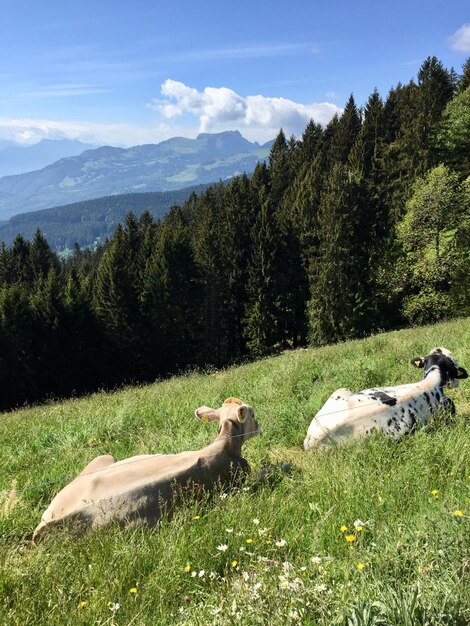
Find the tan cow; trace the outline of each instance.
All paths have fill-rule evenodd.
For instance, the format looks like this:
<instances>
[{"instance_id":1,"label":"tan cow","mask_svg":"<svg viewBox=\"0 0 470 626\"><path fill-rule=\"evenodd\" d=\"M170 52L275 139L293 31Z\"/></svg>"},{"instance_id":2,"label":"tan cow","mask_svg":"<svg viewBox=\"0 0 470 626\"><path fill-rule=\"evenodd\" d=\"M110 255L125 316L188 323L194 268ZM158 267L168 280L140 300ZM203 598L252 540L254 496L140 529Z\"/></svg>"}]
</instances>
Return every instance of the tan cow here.
<instances>
[{"instance_id":1,"label":"tan cow","mask_svg":"<svg viewBox=\"0 0 470 626\"><path fill-rule=\"evenodd\" d=\"M214 442L201 450L165 455L140 455L117 462L111 455L99 456L89 463L77 477L57 494L43 515L40 523L34 531L33 540L37 539L50 527L70 521L84 527L95 528L116 521L127 526L144 521L153 526L164 512L170 512L173 506L179 502L186 491L196 488L208 490L217 483L233 480L242 471L249 471L249 465L240 453L244 442L259 433L259 424L254 418L253 408L236 398L227 398L218 410L203 405L195 411L196 417L203 421L219 420L218 435Z\"/></svg>"}]
</instances>

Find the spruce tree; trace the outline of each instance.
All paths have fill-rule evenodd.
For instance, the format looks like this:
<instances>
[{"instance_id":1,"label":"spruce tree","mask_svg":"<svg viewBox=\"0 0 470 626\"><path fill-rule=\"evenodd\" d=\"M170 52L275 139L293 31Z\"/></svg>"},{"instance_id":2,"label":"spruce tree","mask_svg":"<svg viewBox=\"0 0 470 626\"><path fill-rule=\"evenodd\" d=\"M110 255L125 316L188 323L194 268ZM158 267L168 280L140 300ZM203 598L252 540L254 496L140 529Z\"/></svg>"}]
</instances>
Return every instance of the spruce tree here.
<instances>
[{"instance_id":1,"label":"spruce tree","mask_svg":"<svg viewBox=\"0 0 470 626\"><path fill-rule=\"evenodd\" d=\"M311 299L309 305L310 329L311 340L315 344L322 344L358 336L369 328L369 306L364 279L364 262L361 237L360 216L360 186L347 164L336 163L328 173L320 202L318 221L318 255L313 258L310 276Z\"/></svg>"}]
</instances>

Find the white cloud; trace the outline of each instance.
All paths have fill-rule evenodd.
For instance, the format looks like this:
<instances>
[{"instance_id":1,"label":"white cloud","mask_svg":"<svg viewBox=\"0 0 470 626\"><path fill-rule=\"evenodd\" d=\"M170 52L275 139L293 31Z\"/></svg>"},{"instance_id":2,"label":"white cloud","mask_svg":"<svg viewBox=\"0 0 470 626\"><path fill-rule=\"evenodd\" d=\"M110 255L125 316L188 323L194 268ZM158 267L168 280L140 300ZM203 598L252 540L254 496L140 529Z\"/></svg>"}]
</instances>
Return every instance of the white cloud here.
<instances>
[{"instance_id":1,"label":"white cloud","mask_svg":"<svg viewBox=\"0 0 470 626\"><path fill-rule=\"evenodd\" d=\"M452 36L448 38L448 42L451 48L458 52L470 53L470 23L466 23L457 30Z\"/></svg>"},{"instance_id":2,"label":"white cloud","mask_svg":"<svg viewBox=\"0 0 470 626\"><path fill-rule=\"evenodd\" d=\"M174 80L168 79L162 84L161 93L166 99L155 99L148 105L168 120L188 114L198 118L200 132L220 132L224 130L239 130L243 135L252 140L265 141L273 138L282 126L287 135L293 134L300 136L311 118L322 124L328 123L335 113L340 113L341 109L337 105L330 103L321 103L301 104L285 98L276 98L259 95L243 97L227 87L207 87L201 91Z\"/></svg>"},{"instance_id":3,"label":"white cloud","mask_svg":"<svg viewBox=\"0 0 470 626\"><path fill-rule=\"evenodd\" d=\"M200 132L220 132L226 130L238 130L251 141L265 142L275 137L282 126L287 136L293 134L300 136L311 118L324 125L336 114L342 111L336 105L328 102L323 103L301 104L285 98L275 98L258 95L243 97L227 87L214 88L208 87L201 91L174 80L167 80L161 87L162 98L154 100L147 106L159 112L161 117L156 123L145 125L126 123L98 123L79 121L64 121L37 119L16 119L0 118L0 142L15 142L25 145L35 143L44 138L53 139L76 139L97 145L113 145L128 146L146 143L157 143L175 136L194 137Z\"/></svg>"}]
</instances>

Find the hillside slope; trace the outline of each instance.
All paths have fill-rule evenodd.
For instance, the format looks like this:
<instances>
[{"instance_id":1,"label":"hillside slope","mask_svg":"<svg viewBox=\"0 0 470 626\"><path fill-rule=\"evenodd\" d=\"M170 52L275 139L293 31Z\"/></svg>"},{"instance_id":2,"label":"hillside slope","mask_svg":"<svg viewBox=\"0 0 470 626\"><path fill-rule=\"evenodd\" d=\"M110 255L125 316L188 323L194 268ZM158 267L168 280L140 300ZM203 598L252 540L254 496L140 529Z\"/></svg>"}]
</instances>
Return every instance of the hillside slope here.
<instances>
[{"instance_id":1,"label":"hillside slope","mask_svg":"<svg viewBox=\"0 0 470 626\"><path fill-rule=\"evenodd\" d=\"M456 417L437 416L428 427L396 443L380 435L321 452L304 452L301 445L311 418L334 389L345 386L358 390L368 386L410 382L421 377L408 361L440 344L452 350L459 363L470 370L470 322L470 318L432 326L388 333L319 349L298 350L236 368L205 374L195 373L147 386L25 409L0 416L0 624L159 624L388 624L467 624L470 620L468 573L470 433L470 381L462 381L460 388L449 392L457 407ZM135 454L198 449L215 438L215 426L196 421L191 414L201 404L218 405L228 396L238 396L254 406L263 434L245 444L244 453L254 469L243 490L190 503L157 529L123 530L113 527L79 536L64 529L35 548L30 543L31 533L52 496L93 457L108 452L120 459ZM258 484L256 474L265 464L292 464L291 474L273 473L273 480Z\"/></svg>"},{"instance_id":2,"label":"hillside slope","mask_svg":"<svg viewBox=\"0 0 470 626\"><path fill-rule=\"evenodd\" d=\"M91 247L110 238L118 225L124 222L126 214L131 211L137 216L148 210L154 219L161 219L173 205L181 206L193 192L200 195L209 185L200 185L195 187L187 187L176 191L139 193L108 196L57 207L19 214L0 224L0 240L10 246L17 234L21 234L25 239L30 240L38 228L46 238L50 246L58 252L73 248L76 242L81 248Z\"/></svg>"},{"instance_id":3,"label":"hillside slope","mask_svg":"<svg viewBox=\"0 0 470 626\"><path fill-rule=\"evenodd\" d=\"M0 219L6 219L18 213L52 207L110 195L154 191L168 191L230 178L238 174L253 171L257 162L267 159L272 142L263 145L245 140L237 130L214 134L200 134L195 140L176 137L160 143L137 146L126 149L107 146L86 151L77 156L62 159L40 170L14 176L7 176L0 179Z\"/></svg>"}]
</instances>

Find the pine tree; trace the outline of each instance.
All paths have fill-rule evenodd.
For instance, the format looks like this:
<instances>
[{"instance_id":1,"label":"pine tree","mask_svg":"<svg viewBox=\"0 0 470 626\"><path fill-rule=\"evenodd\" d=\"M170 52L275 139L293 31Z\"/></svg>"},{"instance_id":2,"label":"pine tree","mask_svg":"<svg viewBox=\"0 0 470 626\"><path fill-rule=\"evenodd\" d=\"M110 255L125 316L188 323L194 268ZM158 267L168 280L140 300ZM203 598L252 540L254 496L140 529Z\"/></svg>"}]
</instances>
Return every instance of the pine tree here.
<instances>
[{"instance_id":1,"label":"pine tree","mask_svg":"<svg viewBox=\"0 0 470 626\"><path fill-rule=\"evenodd\" d=\"M417 145L421 153L421 161L418 173L424 172L436 161L433 149L433 135L442 113L447 103L452 99L454 92L454 84L450 74L436 57L428 57L422 65L418 73L418 107L417 124L418 128Z\"/></svg>"},{"instance_id":2,"label":"pine tree","mask_svg":"<svg viewBox=\"0 0 470 626\"><path fill-rule=\"evenodd\" d=\"M312 259L311 275L311 300L309 304L310 329L311 339L314 344L321 344L357 336L366 331L370 325L367 294L363 276L364 268L360 222L360 188L356 179L351 173L347 164L336 163L328 173L320 202L318 226L318 255Z\"/></svg>"},{"instance_id":3,"label":"pine tree","mask_svg":"<svg viewBox=\"0 0 470 626\"><path fill-rule=\"evenodd\" d=\"M268 196L260 198L260 209L252 232L251 255L248 271L247 298L245 314L245 333L249 355L258 358L270 353L280 346L279 311L279 297L277 279L278 234L272 212L272 207Z\"/></svg>"},{"instance_id":4,"label":"pine tree","mask_svg":"<svg viewBox=\"0 0 470 626\"><path fill-rule=\"evenodd\" d=\"M458 85L458 92L460 93L466 90L470 85L470 56L463 65L462 68L462 73L459 80Z\"/></svg>"},{"instance_id":5,"label":"pine tree","mask_svg":"<svg viewBox=\"0 0 470 626\"><path fill-rule=\"evenodd\" d=\"M144 359L147 369L147 378L164 375L183 369L189 365L202 364L199 355L202 334L200 309L201 305L197 271L192 251L189 230L183 211L175 206L161 223L156 231L156 238L152 255L147 263L141 297L141 310L146 332Z\"/></svg>"}]
</instances>

